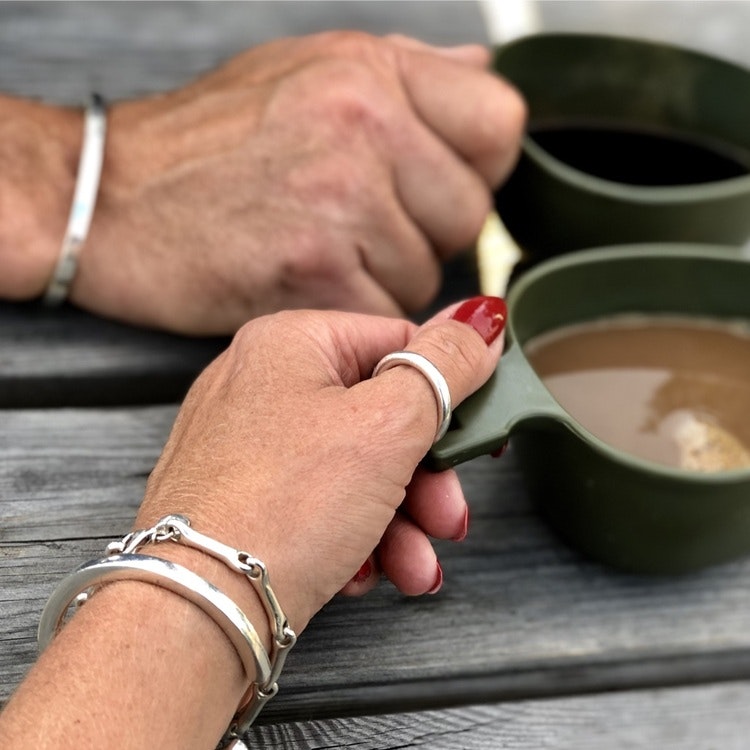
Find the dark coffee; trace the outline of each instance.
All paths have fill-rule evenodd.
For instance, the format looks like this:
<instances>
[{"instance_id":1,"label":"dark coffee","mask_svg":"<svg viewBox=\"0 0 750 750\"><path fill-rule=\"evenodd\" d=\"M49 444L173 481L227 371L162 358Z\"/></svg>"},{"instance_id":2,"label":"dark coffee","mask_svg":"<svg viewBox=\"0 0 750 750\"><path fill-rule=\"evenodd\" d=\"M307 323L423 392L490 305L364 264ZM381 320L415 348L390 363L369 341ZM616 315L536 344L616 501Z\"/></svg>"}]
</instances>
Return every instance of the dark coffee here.
<instances>
[{"instance_id":1,"label":"dark coffee","mask_svg":"<svg viewBox=\"0 0 750 750\"><path fill-rule=\"evenodd\" d=\"M651 132L635 129L576 123L560 125L533 125L528 134L552 156L575 168L597 177L632 185L653 186L687 185L718 181L742 176L750 173L750 153L728 144L704 141L682 135Z\"/></svg>"},{"instance_id":2,"label":"dark coffee","mask_svg":"<svg viewBox=\"0 0 750 750\"><path fill-rule=\"evenodd\" d=\"M614 447L658 463L700 471L712 471L750 467L750 326L689 318L623 316L561 328L533 339L523 348L531 364L555 399L585 428Z\"/></svg>"}]
</instances>

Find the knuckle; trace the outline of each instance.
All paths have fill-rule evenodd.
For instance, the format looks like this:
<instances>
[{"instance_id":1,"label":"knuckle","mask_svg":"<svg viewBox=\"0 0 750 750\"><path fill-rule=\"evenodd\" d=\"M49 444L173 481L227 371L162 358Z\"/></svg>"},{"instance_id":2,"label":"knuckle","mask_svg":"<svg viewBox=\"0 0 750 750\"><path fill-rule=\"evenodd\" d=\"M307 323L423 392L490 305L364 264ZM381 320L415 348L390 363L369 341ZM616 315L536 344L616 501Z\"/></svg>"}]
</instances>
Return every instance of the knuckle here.
<instances>
[{"instance_id":1,"label":"knuckle","mask_svg":"<svg viewBox=\"0 0 750 750\"><path fill-rule=\"evenodd\" d=\"M304 233L287 251L279 265L278 283L293 292L301 288L315 280L328 279L332 282L336 281L338 268L337 256L334 250L324 237L315 237L310 233Z\"/></svg>"},{"instance_id":2,"label":"knuckle","mask_svg":"<svg viewBox=\"0 0 750 750\"><path fill-rule=\"evenodd\" d=\"M251 320L240 328L234 336L230 348L243 371L247 367L248 355L254 356L259 351L275 351L278 357L285 358L299 346L310 340L324 323L317 310L282 310Z\"/></svg>"},{"instance_id":3,"label":"knuckle","mask_svg":"<svg viewBox=\"0 0 750 750\"><path fill-rule=\"evenodd\" d=\"M228 351L243 358L247 351L251 351L257 344L259 338L263 333L268 324L268 320L264 318L260 318L247 322L239 328L233 337Z\"/></svg>"},{"instance_id":4,"label":"knuckle","mask_svg":"<svg viewBox=\"0 0 750 750\"><path fill-rule=\"evenodd\" d=\"M515 88L498 78L498 88L495 94L487 97L477 120L478 129L475 142L477 144L476 161L482 168L491 186L496 187L507 175L515 162L520 149L521 140L527 118L527 108L525 102Z\"/></svg>"},{"instance_id":5,"label":"knuckle","mask_svg":"<svg viewBox=\"0 0 750 750\"><path fill-rule=\"evenodd\" d=\"M291 169L287 177L287 194L294 195L301 204L303 209L312 209L316 212L321 210L331 218L342 218L351 212L353 205L358 205L366 199L368 182L363 165L338 152L329 154L300 163Z\"/></svg>"},{"instance_id":6,"label":"knuckle","mask_svg":"<svg viewBox=\"0 0 750 750\"><path fill-rule=\"evenodd\" d=\"M296 311L282 310L271 315L267 315L248 321L238 329L233 338L231 346L241 350L248 348L255 349L259 342L263 343L273 340L290 325L290 320L300 313Z\"/></svg>"},{"instance_id":7,"label":"knuckle","mask_svg":"<svg viewBox=\"0 0 750 750\"><path fill-rule=\"evenodd\" d=\"M389 64L394 63L394 56L393 45L381 38L362 31L352 30L333 30L321 36L325 49L330 56L361 60L368 63Z\"/></svg>"},{"instance_id":8,"label":"knuckle","mask_svg":"<svg viewBox=\"0 0 750 750\"><path fill-rule=\"evenodd\" d=\"M320 35L318 41L319 53L285 83L291 86L290 96L305 103L306 107L312 107L315 121L310 122L317 130L323 122L339 137L364 133L378 133L390 117L395 101L394 92L399 91L397 58L393 45L366 33L353 31L335 31Z\"/></svg>"},{"instance_id":9,"label":"knuckle","mask_svg":"<svg viewBox=\"0 0 750 750\"><path fill-rule=\"evenodd\" d=\"M333 55L355 57L366 53L375 42L375 37L365 32L356 30L331 30L326 36L325 43L325 47L328 52Z\"/></svg>"},{"instance_id":10,"label":"knuckle","mask_svg":"<svg viewBox=\"0 0 750 750\"><path fill-rule=\"evenodd\" d=\"M489 149L498 146L498 133L506 132L510 135L520 135L526 119L526 105L516 89L501 79L492 78L493 90L478 103L475 120L477 129L476 136L478 143L482 144Z\"/></svg>"},{"instance_id":11,"label":"knuckle","mask_svg":"<svg viewBox=\"0 0 750 750\"><path fill-rule=\"evenodd\" d=\"M374 52L346 53L341 42L332 49L326 49L322 53L282 79L270 95L270 103L267 108L287 128L305 129L308 148L323 145L344 148L349 144L359 142L364 138L379 138L391 131L389 123L396 118L398 107L402 106L393 68L382 61L383 56ZM356 45L347 41L349 47Z\"/></svg>"},{"instance_id":12,"label":"knuckle","mask_svg":"<svg viewBox=\"0 0 750 750\"><path fill-rule=\"evenodd\" d=\"M325 64L326 89L322 96L324 109L329 127L339 145L343 137L345 143L354 138L359 139L365 136L372 138L382 138L388 131L388 123L391 106L377 71L363 62L335 60Z\"/></svg>"}]
</instances>

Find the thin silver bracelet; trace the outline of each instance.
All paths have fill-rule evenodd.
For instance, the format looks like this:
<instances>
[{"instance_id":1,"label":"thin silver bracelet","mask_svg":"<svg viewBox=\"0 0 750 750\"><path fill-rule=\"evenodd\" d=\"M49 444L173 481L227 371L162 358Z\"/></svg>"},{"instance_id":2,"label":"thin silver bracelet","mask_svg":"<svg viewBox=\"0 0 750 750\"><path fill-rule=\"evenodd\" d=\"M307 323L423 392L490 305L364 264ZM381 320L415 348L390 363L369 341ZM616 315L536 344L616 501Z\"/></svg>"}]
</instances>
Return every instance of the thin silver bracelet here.
<instances>
[{"instance_id":1,"label":"thin silver bracelet","mask_svg":"<svg viewBox=\"0 0 750 750\"><path fill-rule=\"evenodd\" d=\"M77 270L80 251L87 237L97 198L103 162L106 131L106 111L103 100L98 94L92 94L86 109L83 140L73 201L70 212L66 231L56 265L43 297L44 303L51 306L58 305L66 299Z\"/></svg>"},{"instance_id":2,"label":"thin silver bracelet","mask_svg":"<svg viewBox=\"0 0 750 750\"><path fill-rule=\"evenodd\" d=\"M278 679L289 651L296 642L296 635L289 625L271 586L265 564L247 553L227 546L192 529L187 518L177 515L164 516L151 528L131 532L121 539L108 545L106 558L85 563L61 582L43 610L38 633L40 649L45 648L62 626L71 604L84 604L93 589L107 581L135 579L159 585L183 596L200 607L215 620L231 640L240 657L251 682L218 748L241 750L246 747L240 736L251 726L267 701L278 693ZM147 544L157 544L168 540L201 550L221 561L233 570L246 576L257 590L269 618L273 638L270 658L251 623L234 602L207 581L183 567L157 557L138 554L138 549Z\"/></svg>"}]
</instances>

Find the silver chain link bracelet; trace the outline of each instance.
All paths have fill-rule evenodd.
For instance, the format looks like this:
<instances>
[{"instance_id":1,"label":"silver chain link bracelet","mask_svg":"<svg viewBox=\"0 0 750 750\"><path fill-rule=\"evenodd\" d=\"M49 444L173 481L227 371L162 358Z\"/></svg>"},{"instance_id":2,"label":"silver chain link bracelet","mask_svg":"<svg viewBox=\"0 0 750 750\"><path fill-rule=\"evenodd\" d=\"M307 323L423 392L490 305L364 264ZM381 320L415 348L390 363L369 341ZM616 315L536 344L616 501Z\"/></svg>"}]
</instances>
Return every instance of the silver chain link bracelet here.
<instances>
[{"instance_id":1,"label":"silver chain link bracelet","mask_svg":"<svg viewBox=\"0 0 750 750\"><path fill-rule=\"evenodd\" d=\"M192 529L188 518L178 515L167 515L150 528L134 531L106 547L107 557L84 564L62 581L53 593L43 611L39 627L38 638L40 649L44 649L60 629L71 604L83 605L96 587L113 580L141 580L161 586L178 594L201 607L225 632L235 647L250 678L255 676L218 748L247 749L241 737L251 725L267 702L278 692L278 679L289 651L297 640L271 586L267 570L263 562L243 551L232 548ZM268 617L272 633L272 646L270 658L251 623L234 602L208 582L180 565L137 552L145 545L173 542L200 550L221 561L231 569L245 576L253 585L258 593Z\"/></svg>"}]
</instances>

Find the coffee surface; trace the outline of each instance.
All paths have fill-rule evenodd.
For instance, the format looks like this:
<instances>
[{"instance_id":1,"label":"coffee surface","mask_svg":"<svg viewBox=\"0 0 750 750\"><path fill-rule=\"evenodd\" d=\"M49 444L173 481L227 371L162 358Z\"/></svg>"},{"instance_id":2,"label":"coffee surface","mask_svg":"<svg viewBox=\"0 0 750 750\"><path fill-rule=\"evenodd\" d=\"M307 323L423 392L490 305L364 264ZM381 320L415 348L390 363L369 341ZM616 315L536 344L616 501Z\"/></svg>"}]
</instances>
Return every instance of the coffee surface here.
<instances>
[{"instance_id":1,"label":"coffee surface","mask_svg":"<svg viewBox=\"0 0 750 750\"><path fill-rule=\"evenodd\" d=\"M710 142L678 134L657 133L633 128L621 129L609 126L583 123L530 126L529 135L543 148L556 158L575 168L601 178L633 185L654 186L687 185L718 181L746 175L750 172L750 153L724 142Z\"/></svg>"},{"instance_id":2,"label":"coffee surface","mask_svg":"<svg viewBox=\"0 0 750 750\"><path fill-rule=\"evenodd\" d=\"M632 316L615 317L562 328L533 338L523 347L527 358L557 402L583 426L611 446L657 463L699 471L715 471L750 467L750 325L694 318Z\"/></svg>"}]
</instances>

